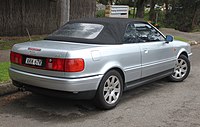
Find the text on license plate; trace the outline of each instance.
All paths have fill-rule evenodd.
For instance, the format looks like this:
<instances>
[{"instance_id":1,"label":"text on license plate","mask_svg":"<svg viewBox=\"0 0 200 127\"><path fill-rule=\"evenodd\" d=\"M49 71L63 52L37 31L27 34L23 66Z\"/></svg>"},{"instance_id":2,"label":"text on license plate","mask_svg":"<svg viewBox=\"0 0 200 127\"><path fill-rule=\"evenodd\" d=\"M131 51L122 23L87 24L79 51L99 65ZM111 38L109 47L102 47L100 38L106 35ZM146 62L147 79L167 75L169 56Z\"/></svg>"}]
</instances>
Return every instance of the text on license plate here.
<instances>
[{"instance_id":1,"label":"text on license plate","mask_svg":"<svg viewBox=\"0 0 200 127\"><path fill-rule=\"evenodd\" d=\"M27 64L37 66L42 66L42 60L41 59L27 58L26 59L25 64Z\"/></svg>"}]
</instances>

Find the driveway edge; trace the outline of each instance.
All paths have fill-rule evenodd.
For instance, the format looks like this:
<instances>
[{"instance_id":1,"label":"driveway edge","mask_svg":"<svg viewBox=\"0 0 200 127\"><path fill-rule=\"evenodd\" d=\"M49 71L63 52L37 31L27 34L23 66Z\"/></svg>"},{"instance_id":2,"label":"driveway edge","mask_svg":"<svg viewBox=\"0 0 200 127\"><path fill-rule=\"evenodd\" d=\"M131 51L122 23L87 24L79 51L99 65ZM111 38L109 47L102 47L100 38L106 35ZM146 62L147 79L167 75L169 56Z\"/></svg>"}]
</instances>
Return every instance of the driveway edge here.
<instances>
[{"instance_id":1,"label":"driveway edge","mask_svg":"<svg viewBox=\"0 0 200 127\"><path fill-rule=\"evenodd\" d=\"M12 82L8 82L6 83L0 83L0 96L2 96L17 92L18 90L18 88L13 85Z\"/></svg>"}]
</instances>

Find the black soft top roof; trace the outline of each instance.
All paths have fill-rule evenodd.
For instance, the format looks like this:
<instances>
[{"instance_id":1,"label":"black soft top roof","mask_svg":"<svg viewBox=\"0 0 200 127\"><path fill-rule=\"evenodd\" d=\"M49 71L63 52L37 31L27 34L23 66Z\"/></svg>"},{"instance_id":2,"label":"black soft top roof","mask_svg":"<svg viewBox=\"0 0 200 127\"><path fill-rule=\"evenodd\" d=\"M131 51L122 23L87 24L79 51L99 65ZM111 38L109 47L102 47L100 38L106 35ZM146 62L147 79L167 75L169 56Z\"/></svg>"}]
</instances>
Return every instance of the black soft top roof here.
<instances>
[{"instance_id":1,"label":"black soft top roof","mask_svg":"<svg viewBox=\"0 0 200 127\"><path fill-rule=\"evenodd\" d=\"M69 22L65 24L72 23L85 23L100 24L104 26L103 30L102 30L96 38L92 39L73 38L69 37L62 37L50 35L46 38L44 39L47 40L64 41L71 42L83 43L100 44L122 44L123 42L123 36L126 29L127 24L131 22L141 22L146 23L146 22L133 19L117 18L89 18L85 19L82 19L69 21Z\"/></svg>"}]
</instances>

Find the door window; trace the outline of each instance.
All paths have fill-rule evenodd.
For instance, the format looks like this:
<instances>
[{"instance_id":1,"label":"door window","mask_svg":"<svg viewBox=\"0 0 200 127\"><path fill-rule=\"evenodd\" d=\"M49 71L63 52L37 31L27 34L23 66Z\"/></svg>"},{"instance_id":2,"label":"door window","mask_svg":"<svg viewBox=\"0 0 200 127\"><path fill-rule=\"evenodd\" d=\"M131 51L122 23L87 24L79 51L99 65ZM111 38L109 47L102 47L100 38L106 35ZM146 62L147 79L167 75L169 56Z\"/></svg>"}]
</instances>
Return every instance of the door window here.
<instances>
[{"instance_id":1,"label":"door window","mask_svg":"<svg viewBox=\"0 0 200 127\"><path fill-rule=\"evenodd\" d=\"M131 23L127 26L124 36L124 42L127 43L132 43L147 42L162 41L166 40L165 39L161 33L159 32L154 28L148 24L142 23Z\"/></svg>"}]
</instances>

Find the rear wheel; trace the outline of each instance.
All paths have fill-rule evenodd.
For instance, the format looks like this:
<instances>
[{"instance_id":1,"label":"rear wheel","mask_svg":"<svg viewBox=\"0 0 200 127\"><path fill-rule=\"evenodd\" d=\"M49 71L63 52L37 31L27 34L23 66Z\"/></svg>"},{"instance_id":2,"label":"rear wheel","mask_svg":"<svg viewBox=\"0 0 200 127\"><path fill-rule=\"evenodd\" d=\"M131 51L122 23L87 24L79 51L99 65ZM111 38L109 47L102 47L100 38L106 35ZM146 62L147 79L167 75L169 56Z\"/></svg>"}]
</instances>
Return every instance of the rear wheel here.
<instances>
[{"instance_id":1,"label":"rear wheel","mask_svg":"<svg viewBox=\"0 0 200 127\"><path fill-rule=\"evenodd\" d=\"M95 100L96 106L102 109L110 109L115 107L118 103L122 95L123 89L123 81L121 76L120 73L114 70L112 70L105 74L100 83L99 86L98 90L96 94Z\"/></svg>"},{"instance_id":2,"label":"rear wheel","mask_svg":"<svg viewBox=\"0 0 200 127\"><path fill-rule=\"evenodd\" d=\"M182 81L188 77L190 70L190 62L186 56L184 55L180 55L180 57L179 57L175 66L173 74L169 76L170 81L178 82Z\"/></svg>"}]
</instances>

